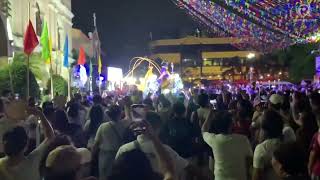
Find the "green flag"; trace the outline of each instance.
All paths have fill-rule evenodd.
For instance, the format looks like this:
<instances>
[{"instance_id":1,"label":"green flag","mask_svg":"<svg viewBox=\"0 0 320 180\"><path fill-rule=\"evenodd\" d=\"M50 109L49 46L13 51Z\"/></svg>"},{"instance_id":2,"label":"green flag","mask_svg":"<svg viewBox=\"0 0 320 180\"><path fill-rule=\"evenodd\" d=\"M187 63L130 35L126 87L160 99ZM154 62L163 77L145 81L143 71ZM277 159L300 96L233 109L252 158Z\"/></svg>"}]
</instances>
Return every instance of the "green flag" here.
<instances>
[{"instance_id":1,"label":"green flag","mask_svg":"<svg viewBox=\"0 0 320 180\"><path fill-rule=\"evenodd\" d=\"M50 50L49 36L47 24L45 21L44 24L41 36L40 41L42 48L42 58L45 60L51 59L50 58L51 55Z\"/></svg>"}]
</instances>

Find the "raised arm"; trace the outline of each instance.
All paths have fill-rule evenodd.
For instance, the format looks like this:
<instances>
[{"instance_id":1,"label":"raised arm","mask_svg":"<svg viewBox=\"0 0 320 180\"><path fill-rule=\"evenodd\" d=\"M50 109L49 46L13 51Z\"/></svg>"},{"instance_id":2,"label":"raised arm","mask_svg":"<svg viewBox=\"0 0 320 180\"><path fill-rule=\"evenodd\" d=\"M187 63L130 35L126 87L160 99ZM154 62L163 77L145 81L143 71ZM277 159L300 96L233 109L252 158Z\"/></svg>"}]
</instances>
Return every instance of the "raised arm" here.
<instances>
[{"instance_id":1,"label":"raised arm","mask_svg":"<svg viewBox=\"0 0 320 180\"><path fill-rule=\"evenodd\" d=\"M174 180L176 176L175 169L173 161L168 153L161 142L158 137L154 132L151 126L148 122L144 122L146 129L144 134L148 136L152 141L154 145L156 151L159 157L160 163L164 173L164 180Z\"/></svg>"},{"instance_id":2,"label":"raised arm","mask_svg":"<svg viewBox=\"0 0 320 180\"><path fill-rule=\"evenodd\" d=\"M49 140L53 139L55 135L54 132L54 131L50 123L49 122L46 118L44 114L39 110L35 108L29 108L28 111L29 114L32 114L40 118L40 121L44 131L45 138L48 140Z\"/></svg>"},{"instance_id":3,"label":"raised arm","mask_svg":"<svg viewBox=\"0 0 320 180\"><path fill-rule=\"evenodd\" d=\"M214 113L213 110L211 110L202 126L202 132L209 132L209 131L211 124L211 123L213 116Z\"/></svg>"}]
</instances>

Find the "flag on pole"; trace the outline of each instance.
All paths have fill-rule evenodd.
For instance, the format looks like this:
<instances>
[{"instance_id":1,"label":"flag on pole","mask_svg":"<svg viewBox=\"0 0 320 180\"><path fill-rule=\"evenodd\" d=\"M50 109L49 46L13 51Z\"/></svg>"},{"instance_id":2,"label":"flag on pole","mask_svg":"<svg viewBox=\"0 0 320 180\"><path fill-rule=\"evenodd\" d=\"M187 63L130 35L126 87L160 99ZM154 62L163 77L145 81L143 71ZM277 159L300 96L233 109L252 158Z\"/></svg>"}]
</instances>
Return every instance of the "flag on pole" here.
<instances>
[{"instance_id":1,"label":"flag on pole","mask_svg":"<svg viewBox=\"0 0 320 180\"><path fill-rule=\"evenodd\" d=\"M47 61L51 57L50 50L50 44L48 29L47 24L45 21L44 24L41 36L40 41L42 48L42 58Z\"/></svg>"},{"instance_id":2,"label":"flag on pole","mask_svg":"<svg viewBox=\"0 0 320 180\"><path fill-rule=\"evenodd\" d=\"M89 74L91 78L92 76L93 70L92 59L90 62L90 69Z\"/></svg>"},{"instance_id":3,"label":"flag on pole","mask_svg":"<svg viewBox=\"0 0 320 180\"><path fill-rule=\"evenodd\" d=\"M29 23L26 30L24 37L24 53L28 55L30 55L33 51L35 48L39 43L38 39L33 26L31 21L29 19Z\"/></svg>"},{"instance_id":4,"label":"flag on pole","mask_svg":"<svg viewBox=\"0 0 320 180\"><path fill-rule=\"evenodd\" d=\"M79 51L78 64L79 65L84 65L86 62L85 52L83 48L84 47L80 47Z\"/></svg>"},{"instance_id":5,"label":"flag on pole","mask_svg":"<svg viewBox=\"0 0 320 180\"><path fill-rule=\"evenodd\" d=\"M99 55L98 64L98 70L99 76L101 74L102 70L102 64L101 55Z\"/></svg>"},{"instance_id":6,"label":"flag on pole","mask_svg":"<svg viewBox=\"0 0 320 180\"><path fill-rule=\"evenodd\" d=\"M64 47L64 55L63 66L67 68L69 67L69 60L68 62L69 54L68 39L68 35L66 35L66 37Z\"/></svg>"},{"instance_id":7,"label":"flag on pole","mask_svg":"<svg viewBox=\"0 0 320 180\"><path fill-rule=\"evenodd\" d=\"M47 64L50 64L51 63L52 49L52 39L53 38L49 37L49 57L46 61Z\"/></svg>"}]
</instances>

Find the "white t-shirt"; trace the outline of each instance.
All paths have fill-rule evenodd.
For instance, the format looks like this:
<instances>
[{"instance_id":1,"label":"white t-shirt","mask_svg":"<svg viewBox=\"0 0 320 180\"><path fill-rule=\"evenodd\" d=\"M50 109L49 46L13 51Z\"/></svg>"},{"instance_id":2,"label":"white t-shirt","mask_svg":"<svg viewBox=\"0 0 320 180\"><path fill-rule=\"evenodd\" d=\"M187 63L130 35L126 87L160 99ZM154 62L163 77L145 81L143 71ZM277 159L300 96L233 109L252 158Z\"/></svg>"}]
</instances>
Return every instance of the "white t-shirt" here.
<instances>
[{"instance_id":1,"label":"white t-shirt","mask_svg":"<svg viewBox=\"0 0 320 180\"><path fill-rule=\"evenodd\" d=\"M245 136L237 134L232 134L228 135L208 133L209 132L204 132L203 135L204 141L212 148L215 160L215 168L214 170L215 180L247 180L247 171L248 173L247 164L247 160L252 157L252 150L249 141Z\"/></svg>"},{"instance_id":2,"label":"white t-shirt","mask_svg":"<svg viewBox=\"0 0 320 180\"><path fill-rule=\"evenodd\" d=\"M255 150L254 153L253 163L253 167L257 169L263 169L264 171L264 175L263 173L264 180L273 180L277 179L277 176L274 171L272 167L271 161L272 159L273 153L278 146L280 145L281 141L281 140L276 138L274 139L268 139L257 145Z\"/></svg>"},{"instance_id":3,"label":"white t-shirt","mask_svg":"<svg viewBox=\"0 0 320 180\"><path fill-rule=\"evenodd\" d=\"M41 144L33 151L22 161L17 165L13 167L8 168L6 164L8 159L7 157L1 158L0 161L0 179L3 180L40 180L40 174L39 169L40 163L44 153L47 148L47 141L46 141Z\"/></svg>"},{"instance_id":4,"label":"white t-shirt","mask_svg":"<svg viewBox=\"0 0 320 180\"><path fill-rule=\"evenodd\" d=\"M131 142L120 147L120 148L116 156L117 160L123 153L134 150L134 149L138 148L142 149L140 150L145 153L151 164L154 172L161 173L159 174L164 173L161 171L159 158L154 147L154 145L152 141L145 136L140 134L137 138L137 142L139 143L139 147L135 146L135 142ZM166 150L173 161L178 175L179 175L184 172L184 169L189 165L188 161L183 158L176 153L173 149L166 145L163 145Z\"/></svg>"},{"instance_id":5,"label":"white t-shirt","mask_svg":"<svg viewBox=\"0 0 320 180\"><path fill-rule=\"evenodd\" d=\"M99 149L105 151L117 151L118 149L121 145L122 137L124 133L125 129L125 126L122 120L118 122L109 122L101 124L97 131L95 139L95 142L99 142Z\"/></svg>"},{"instance_id":6,"label":"white t-shirt","mask_svg":"<svg viewBox=\"0 0 320 180\"><path fill-rule=\"evenodd\" d=\"M295 142L296 140L296 136L294 131L290 126L285 124L282 132L283 134L283 139L284 137L283 141L286 142Z\"/></svg>"}]
</instances>

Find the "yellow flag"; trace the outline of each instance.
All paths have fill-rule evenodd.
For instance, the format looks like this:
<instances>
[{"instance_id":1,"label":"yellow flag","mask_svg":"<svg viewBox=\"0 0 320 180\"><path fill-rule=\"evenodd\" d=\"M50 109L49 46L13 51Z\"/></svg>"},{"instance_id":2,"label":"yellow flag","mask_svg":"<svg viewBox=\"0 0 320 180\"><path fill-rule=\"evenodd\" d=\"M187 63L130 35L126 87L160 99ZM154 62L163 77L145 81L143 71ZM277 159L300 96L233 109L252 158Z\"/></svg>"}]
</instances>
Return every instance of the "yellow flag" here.
<instances>
[{"instance_id":1,"label":"yellow flag","mask_svg":"<svg viewBox=\"0 0 320 180\"><path fill-rule=\"evenodd\" d=\"M52 39L50 35L49 42L49 58L46 60L46 64L50 64L50 63L52 56Z\"/></svg>"},{"instance_id":2,"label":"yellow flag","mask_svg":"<svg viewBox=\"0 0 320 180\"><path fill-rule=\"evenodd\" d=\"M99 56L98 63L98 71L100 75L102 71L102 67L101 56Z\"/></svg>"}]
</instances>

